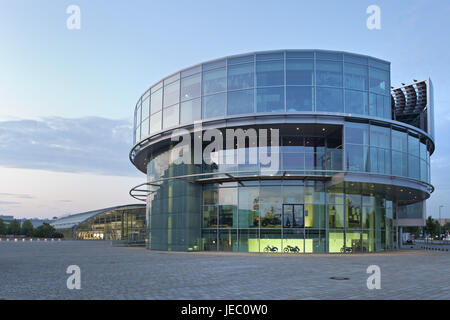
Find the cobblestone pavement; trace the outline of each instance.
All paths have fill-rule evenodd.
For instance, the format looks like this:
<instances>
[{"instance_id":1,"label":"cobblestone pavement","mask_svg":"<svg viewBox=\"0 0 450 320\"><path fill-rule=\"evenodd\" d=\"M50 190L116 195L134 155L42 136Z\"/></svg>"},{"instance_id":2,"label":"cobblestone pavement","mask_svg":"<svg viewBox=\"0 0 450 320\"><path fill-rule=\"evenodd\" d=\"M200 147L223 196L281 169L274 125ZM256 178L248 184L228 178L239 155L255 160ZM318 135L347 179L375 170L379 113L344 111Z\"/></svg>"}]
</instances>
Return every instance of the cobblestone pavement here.
<instances>
[{"instance_id":1,"label":"cobblestone pavement","mask_svg":"<svg viewBox=\"0 0 450 320\"><path fill-rule=\"evenodd\" d=\"M411 250L388 253L349 255L243 254L215 253L182 253L149 251L142 248L123 248L111 247L109 242L64 241L52 243L37 242L27 243L0 242L0 299L450 299L450 276L448 270L450 263L450 252ZM67 279L66 268L74 264L81 268L81 290L68 290L66 284ZM381 269L381 290L367 290L366 282L369 275L365 271L369 265L378 265ZM351 278L348 280L330 280L332 276Z\"/></svg>"}]
</instances>

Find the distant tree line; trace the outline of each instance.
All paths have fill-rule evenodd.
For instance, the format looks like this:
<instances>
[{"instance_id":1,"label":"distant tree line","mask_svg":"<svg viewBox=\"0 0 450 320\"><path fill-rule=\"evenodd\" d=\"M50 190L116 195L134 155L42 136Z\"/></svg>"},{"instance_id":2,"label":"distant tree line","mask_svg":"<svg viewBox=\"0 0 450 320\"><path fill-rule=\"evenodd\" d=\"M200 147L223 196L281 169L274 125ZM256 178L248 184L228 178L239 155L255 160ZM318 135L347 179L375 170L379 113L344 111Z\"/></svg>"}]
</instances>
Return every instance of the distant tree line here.
<instances>
[{"instance_id":1,"label":"distant tree line","mask_svg":"<svg viewBox=\"0 0 450 320\"><path fill-rule=\"evenodd\" d=\"M439 225L439 221L429 216L426 221L426 225L423 227L408 227L403 229L404 232L407 232L415 235L416 238L421 237L425 234L433 239L440 239L444 236L449 232L450 232L450 223L446 223L446 224L440 227Z\"/></svg>"},{"instance_id":2,"label":"distant tree line","mask_svg":"<svg viewBox=\"0 0 450 320\"><path fill-rule=\"evenodd\" d=\"M63 238L63 233L57 232L55 228L48 223L44 223L35 229L30 220L25 220L21 225L19 221L15 219L13 220L7 225L5 223L1 218L0 221L0 236L8 235L32 237L47 238Z\"/></svg>"}]
</instances>

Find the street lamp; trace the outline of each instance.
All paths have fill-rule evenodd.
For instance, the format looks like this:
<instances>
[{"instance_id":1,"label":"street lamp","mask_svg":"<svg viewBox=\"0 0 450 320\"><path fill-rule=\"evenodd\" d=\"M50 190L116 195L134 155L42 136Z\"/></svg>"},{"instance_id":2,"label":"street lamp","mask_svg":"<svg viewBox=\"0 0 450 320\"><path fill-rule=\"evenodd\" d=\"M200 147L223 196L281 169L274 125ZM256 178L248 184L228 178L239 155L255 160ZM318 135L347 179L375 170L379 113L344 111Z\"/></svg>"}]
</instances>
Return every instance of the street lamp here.
<instances>
[{"instance_id":1,"label":"street lamp","mask_svg":"<svg viewBox=\"0 0 450 320\"><path fill-rule=\"evenodd\" d=\"M442 205L440 205L439 208L439 240L441 240L441 208L445 207Z\"/></svg>"}]
</instances>

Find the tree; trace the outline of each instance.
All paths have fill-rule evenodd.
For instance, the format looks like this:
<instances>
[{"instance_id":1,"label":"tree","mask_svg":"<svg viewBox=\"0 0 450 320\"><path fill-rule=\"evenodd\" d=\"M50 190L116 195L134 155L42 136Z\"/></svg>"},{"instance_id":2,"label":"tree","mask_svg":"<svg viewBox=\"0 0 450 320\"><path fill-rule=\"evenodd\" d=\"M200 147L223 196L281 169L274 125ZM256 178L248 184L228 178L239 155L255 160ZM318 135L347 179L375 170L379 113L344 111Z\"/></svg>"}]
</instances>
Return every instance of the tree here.
<instances>
[{"instance_id":1,"label":"tree","mask_svg":"<svg viewBox=\"0 0 450 320\"><path fill-rule=\"evenodd\" d=\"M54 227L47 223L43 223L42 225L38 227L34 230L33 235L34 237L51 238L63 238L63 235L60 233L56 231Z\"/></svg>"},{"instance_id":2,"label":"tree","mask_svg":"<svg viewBox=\"0 0 450 320\"><path fill-rule=\"evenodd\" d=\"M7 232L7 227L3 220L1 218L0 221L0 235L5 235Z\"/></svg>"},{"instance_id":3,"label":"tree","mask_svg":"<svg viewBox=\"0 0 450 320\"><path fill-rule=\"evenodd\" d=\"M25 220L22 225L21 230L21 234L26 236L29 237L33 234L34 228L34 227L30 220Z\"/></svg>"},{"instance_id":4,"label":"tree","mask_svg":"<svg viewBox=\"0 0 450 320\"><path fill-rule=\"evenodd\" d=\"M11 221L8 226L7 233L13 235L19 235L21 230L20 223L19 224L18 220L15 219Z\"/></svg>"},{"instance_id":5,"label":"tree","mask_svg":"<svg viewBox=\"0 0 450 320\"><path fill-rule=\"evenodd\" d=\"M439 222L431 217L430 215L426 221L426 224L424 228L424 231L433 238L439 235Z\"/></svg>"},{"instance_id":6,"label":"tree","mask_svg":"<svg viewBox=\"0 0 450 320\"><path fill-rule=\"evenodd\" d=\"M414 226L412 227L405 227L403 230L404 233L409 233L413 234L417 239L420 236L421 232L421 227Z\"/></svg>"}]
</instances>

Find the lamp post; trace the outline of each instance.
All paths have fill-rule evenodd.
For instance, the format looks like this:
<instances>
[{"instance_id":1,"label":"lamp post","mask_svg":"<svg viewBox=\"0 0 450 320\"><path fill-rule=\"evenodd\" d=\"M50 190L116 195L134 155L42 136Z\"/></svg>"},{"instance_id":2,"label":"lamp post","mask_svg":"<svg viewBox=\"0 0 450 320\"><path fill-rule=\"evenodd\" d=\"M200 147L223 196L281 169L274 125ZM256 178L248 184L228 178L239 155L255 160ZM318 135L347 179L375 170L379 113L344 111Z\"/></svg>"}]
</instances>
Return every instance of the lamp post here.
<instances>
[{"instance_id":1,"label":"lamp post","mask_svg":"<svg viewBox=\"0 0 450 320\"><path fill-rule=\"evenodd\" d=\"M441 208L445 207L442 205L440 205L439 208L439 240L441 240Z\"/></svg>"}]
</instances>

